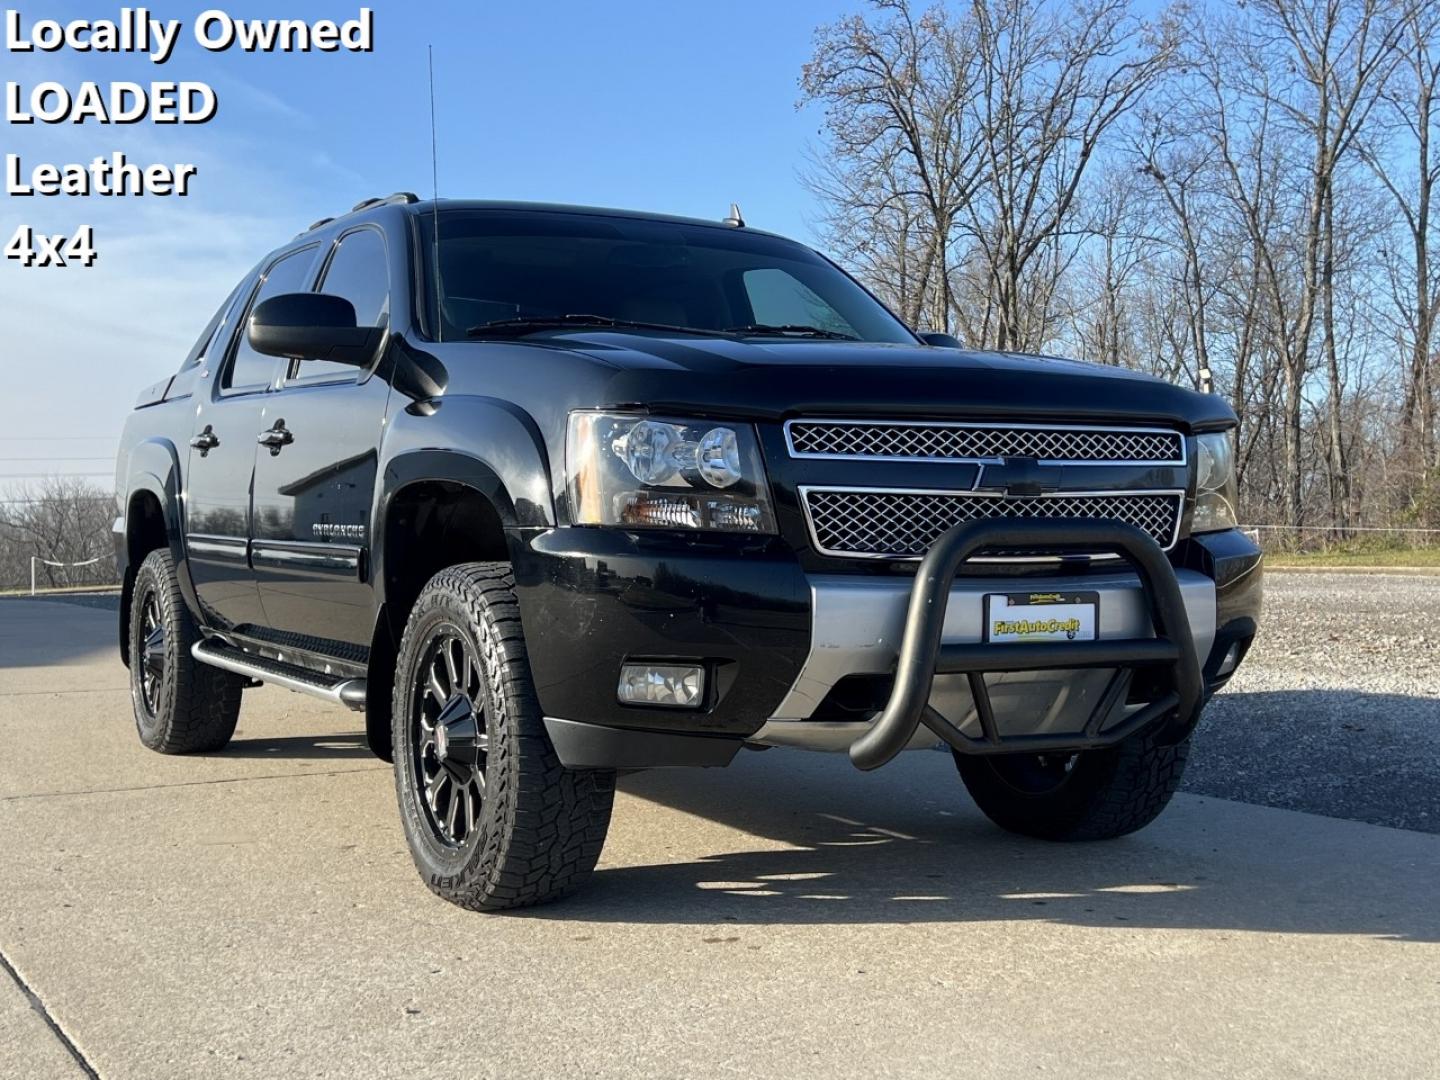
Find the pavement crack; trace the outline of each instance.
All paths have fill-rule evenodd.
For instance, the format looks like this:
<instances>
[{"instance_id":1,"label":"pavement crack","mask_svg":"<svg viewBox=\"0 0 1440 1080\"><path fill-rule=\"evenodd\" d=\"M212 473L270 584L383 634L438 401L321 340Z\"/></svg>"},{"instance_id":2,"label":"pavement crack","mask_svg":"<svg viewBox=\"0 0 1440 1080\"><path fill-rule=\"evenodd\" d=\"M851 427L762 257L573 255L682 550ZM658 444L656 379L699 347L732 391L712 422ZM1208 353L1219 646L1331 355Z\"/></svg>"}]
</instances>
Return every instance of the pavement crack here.
<instances>
[{"instance_id":1,"label":"pavement crack","mask_svg":"<svg viewBox=\"0 0 1440 1080\"><path fill-rule=\"evenodd\" d=\"M24 996L31 1008L41 1019L61 1044L81 1071L93 1080L100 1080L98 1072L52 1014L43 1001L24 979L2 950L0 953L0 967L7 973Z\"/></svg>"},{"instance_id":2,"label":"pavement crack","mask_svg":"<svg viewBox=\"0 0 1440 1080\"><path fill-rule=\"evenodd\" d=\"M143 785L70 791L40 792L0 797L0 803L102 794L154 791L188 787L243 783L259 781L298 779L391 771L389 765L360 768L222 778L161 784Z\"/></svg>"}]
</instances>

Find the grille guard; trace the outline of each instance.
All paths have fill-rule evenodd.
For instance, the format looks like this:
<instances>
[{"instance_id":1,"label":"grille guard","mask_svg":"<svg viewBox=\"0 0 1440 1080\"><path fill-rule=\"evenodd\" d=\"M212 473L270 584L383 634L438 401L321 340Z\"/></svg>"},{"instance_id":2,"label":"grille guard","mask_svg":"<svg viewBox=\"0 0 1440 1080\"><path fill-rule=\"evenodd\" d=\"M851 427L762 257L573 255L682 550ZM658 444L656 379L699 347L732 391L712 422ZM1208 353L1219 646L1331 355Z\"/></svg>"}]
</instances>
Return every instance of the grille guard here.
<instances>
[{"instance_id":1,"label":"grille guard","mask_svg":"<svg viewBox=\"0 0 1440 1080\"><path fill-rule=\"evenodd\" d=\"M903 750L921 723L958 752L973 754L1070 751L1110 745L1163 718L1163 739L1179 742L1194 728L1204 701L1200 667L1176 574L1157 542L1142 530L1124 523L1077 519L979 520L955 526L935 541L919 564L912 589L890 698L867 732L848 749L852 763L863 771L879 768ZM960 567L984 548L1106 551L1124 559L1137 571L1156 637L1051 645L942 644L943 626L953 580ZM1000 737L983 675L991 672L1113 667L1117 670L1080 733ZM928 705L936 674L966 674L983 735L978 739L965 734ZM1134 668L1168 667L1173 675L1173 687L1103 734L1099 730L1126 693Z\"/></svg>"}]
</instances>

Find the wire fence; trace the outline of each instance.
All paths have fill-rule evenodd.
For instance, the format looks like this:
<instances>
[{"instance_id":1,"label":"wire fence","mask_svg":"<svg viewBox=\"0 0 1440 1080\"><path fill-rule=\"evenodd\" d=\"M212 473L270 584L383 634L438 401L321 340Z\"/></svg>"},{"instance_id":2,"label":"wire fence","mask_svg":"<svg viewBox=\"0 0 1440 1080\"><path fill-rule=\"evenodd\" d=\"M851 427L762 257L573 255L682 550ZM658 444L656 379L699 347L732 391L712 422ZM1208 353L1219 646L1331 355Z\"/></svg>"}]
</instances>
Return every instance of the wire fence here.
<instances>
[{"instance_id":1,"label":"wire fence","mask_svg":"<svg viewBox=\"0 0 1440 1080\"><path fill-rule=\"evenodd\" d=\"M31 555L28 559L28 582L16 580L21 574L9 573L6 580L0 580L0 595L39 596L44 594L110 590L119 586L115 562L112 556L102 555L71 561L52 559Z\"/></svg>"},{"instance_id":2,"label":"wire fence","mask_svg":"<svg viewBox=\"0 0 1440 1080\"><path fill-rule=\"evenodd\" d=\"M1406 551L1428 551L1440 548L1440 528L1400 525L1389 526L1377 525L1306 525L1250 524L1241 527L1251 534L1266 552L1289 553L1402 553Z\"/></svg>"}]
</instances>

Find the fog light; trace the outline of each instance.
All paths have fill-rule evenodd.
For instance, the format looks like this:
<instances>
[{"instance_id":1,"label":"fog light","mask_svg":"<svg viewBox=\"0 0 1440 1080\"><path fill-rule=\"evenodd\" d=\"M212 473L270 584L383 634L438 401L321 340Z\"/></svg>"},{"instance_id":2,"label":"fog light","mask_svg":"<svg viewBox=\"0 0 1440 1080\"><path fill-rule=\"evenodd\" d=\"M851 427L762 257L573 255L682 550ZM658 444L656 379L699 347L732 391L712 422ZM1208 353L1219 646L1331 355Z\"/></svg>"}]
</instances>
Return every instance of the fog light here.
<instances>
[{"instance_id":1,"label":"fog light","mask_svg":"<svg viewBox=\"0 0 1440 1080\"><path fill-rule=\"evenodd\" d=\"M664 664L630 663L622 666L618 688L618 698L622 703L664 706L678 708L699 708L703 704L705 675L703 666L688 664Z\"/></svg>"}]
</instances>

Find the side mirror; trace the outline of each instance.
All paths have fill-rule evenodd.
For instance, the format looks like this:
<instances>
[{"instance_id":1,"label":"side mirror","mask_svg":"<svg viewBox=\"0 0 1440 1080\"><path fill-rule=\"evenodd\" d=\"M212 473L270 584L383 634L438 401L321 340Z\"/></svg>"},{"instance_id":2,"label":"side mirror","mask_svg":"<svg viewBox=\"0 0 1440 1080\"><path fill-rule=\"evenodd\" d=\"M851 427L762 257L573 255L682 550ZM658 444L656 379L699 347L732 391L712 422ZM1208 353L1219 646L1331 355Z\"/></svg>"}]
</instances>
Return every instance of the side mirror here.
<instances>
[{"instance_id":1,"label":"side mirror","mask_svg":"<svg viewBox=\"0 0 1440 1080\"><path fill-rule=\"evenodd\" d=\"M921 331L916 334L925 344L936 347L959 349L964 347L960 341L951 335L939 332Z\"/></svg>"},{"instance_id":2,"label":"side mirror","mask_svg":"<svg viewBox=\"0 0 1440 1080\"><path fill-rule=\"evenodd\" d=\"M357 328L355 311L351 302L341 297L316 293L294 293L275 296L260 303L251 314L246 335L251 347L260 353L284 358L324 360L360 367L366 367L374 358L385 331L382 327Z\"/></svg>"}]
</instances>

